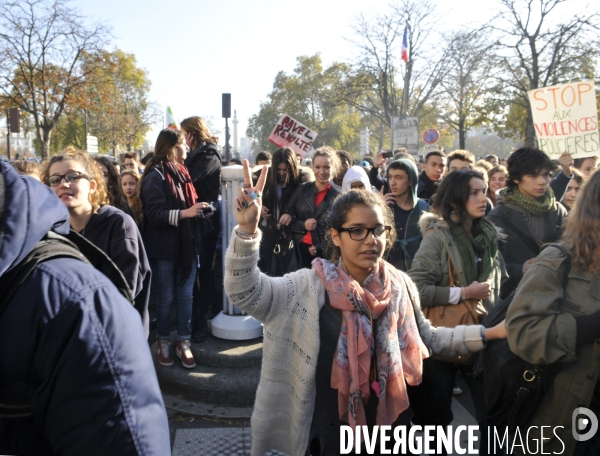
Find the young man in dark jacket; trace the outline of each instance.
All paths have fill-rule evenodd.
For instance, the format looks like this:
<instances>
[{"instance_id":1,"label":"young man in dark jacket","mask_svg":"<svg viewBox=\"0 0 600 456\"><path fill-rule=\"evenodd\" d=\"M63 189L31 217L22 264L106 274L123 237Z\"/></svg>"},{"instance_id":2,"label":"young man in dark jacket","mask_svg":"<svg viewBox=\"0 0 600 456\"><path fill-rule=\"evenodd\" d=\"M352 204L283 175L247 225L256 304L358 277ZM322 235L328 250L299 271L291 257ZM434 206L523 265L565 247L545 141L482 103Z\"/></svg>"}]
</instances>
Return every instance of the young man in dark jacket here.
<instances>
[{"instance_id":1,"label":"young man in dark jacket","mask_svg":"<svg viewBox=\"0 0 600 456\"><path fill-rule=\"evenodd\" d=\"M508 160L508 171L507 188L500 191L501 198L499 203L486 218L502 230L505 237L499 245L510 278L502 285L502 298L506 297L515 289L535 258L540 252L541 245L557 241L560 237L566 221L567 211L556 199L552 190L549 186L552 171L554 167L549 157L539 149L524 147L513 152Z\"/></svg>"},{"instance_id":2,"label":"young man in dark jacket","mask_svg":"<svg viewBox=\"0 0 600 456\"><path fill-rule=\"evenodd\" d=\"M443 151L435 150L430 152L426 155L426 159L423 171L419 177L417 196L422 199L429 200L437 191L437 187L444 174L447 161L447 156Z\"/></svg>"},{"instance_id":3,"label":"young man in dark jacket","mask_svg":"<svg viewBox=\"0 0 600 456\"><path fill-rule=\"evenodd\" d=\"M411 267L413 257L419 248L422 239L422 234L418 224L421 214L429 209L429 205L417 197L418 177L417 167L411 159L400 159L390 163L387 170L387 181L391 192L384 195L384 200L393 208L397 238L387 260L397 268L405 272Z\"/></svg>"},{"instance_id":4,"label":"young man in dark jacket","mask_svg":"<svg viewBox=\"0 0 600 456\"><path fill-rule=\"evenodd\" d=\"M30 413L18 418L0 418L0 453L24 455L161 455L170 454L170 437L165 409L143 328L138 313L109 280L92 266L73 258L55 258L38 265L1 310L0 317L0 404L30 404ZM34 247L50 231L63 236L69 233L69 215L67 209L49 188L31 178L19 176L8 163L0 160L0 280L24 260Z\"/></svg>"},{"instance_id":5,"label":"young man in dark jacket","mask_svg":"<svg viewBox=\"0 0 600 456\"><path fill-rule=\"evenodd\" d=\"M221 184L221 157L217 150L218 138L211 136L204 120L199 117L195 116L182 120L181 129L185 136L187 144L190 150L184 163L188 170L193 182L199 202L217 203ZM201 342L207 339L208 335L207 320L211 317L210 312L213 301L217 298L213 275L213 260L218 240L220 227L218 214L199 221L198 225L202 248L200 263L201 265L197 272L201 288L194 287L193 316L193 330L192 341ZM212 206L219 207L216 203Z\"/></svg>"}]
</instances>

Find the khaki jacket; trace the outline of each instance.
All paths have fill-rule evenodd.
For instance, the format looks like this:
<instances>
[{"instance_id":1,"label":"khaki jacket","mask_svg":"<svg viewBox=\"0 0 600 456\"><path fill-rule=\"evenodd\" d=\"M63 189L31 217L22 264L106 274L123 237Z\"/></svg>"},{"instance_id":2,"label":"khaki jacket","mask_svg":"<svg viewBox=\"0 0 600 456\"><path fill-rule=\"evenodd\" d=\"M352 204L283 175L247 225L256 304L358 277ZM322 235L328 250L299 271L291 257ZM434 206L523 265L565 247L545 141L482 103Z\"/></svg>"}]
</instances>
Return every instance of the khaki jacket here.
<instances>
[{"instance_id":1,"label":"khaki jacket","mask_svg":"<svg viewBox=\"0 0 600 456\"><path fill-rule=\"evenodd\" d=\"M419 222L421 229L425 236L416 254L411 267L408 273L417 286L419 291L422 307L427 307L443 305L448 305L450 291L449 286L448 261L448 255L457 273L459 286L468 286L464 270L464 264L458 248L452 237L447 223L437 215L429 212L423 214ZM491 288L491 296L482 302L488 313L499 301L500 287L503 280L507 275L502 256L498 251L489 279ZM501 238L498 232L497 239Z\"/></svg>"},{"instance_id":2,"label":"khaki jacket","mask_svg":"<svg viewBox=\"0 0 600 456\"><path fill-rule=\"evenodd\" d=\"M510 349L529 363L545 365L557 362L562 364L562 370L558 373L533 418L527 426L539 426L530 432L530 438L541 438L541 426L552 426L544 429L545 442L544 452L554 452L566 455L572 454L577 443L572 435L572 412L579 406L588 407L600 372L600 337L593 343L576 349L576 317L591 314L600 310L600 276L591 277L587 272L580 272L571 267L565 298L562 281L564 276L564 255L557 248L548 247L539 255L518 286L514 299L508 310L506 324Z\"/></svg>"}]
</instances>

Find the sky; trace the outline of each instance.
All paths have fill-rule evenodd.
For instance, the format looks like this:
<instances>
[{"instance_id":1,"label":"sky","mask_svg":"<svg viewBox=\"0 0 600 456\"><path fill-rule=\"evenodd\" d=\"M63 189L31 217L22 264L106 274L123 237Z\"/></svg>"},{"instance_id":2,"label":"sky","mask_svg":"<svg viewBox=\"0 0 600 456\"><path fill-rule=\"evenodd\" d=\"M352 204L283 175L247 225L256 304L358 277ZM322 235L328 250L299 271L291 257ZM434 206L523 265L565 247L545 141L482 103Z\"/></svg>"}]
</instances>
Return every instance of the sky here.
<instances>
[{"instance_id":1,"label":"sky","mask_svg":"<svg viewBox=\"0 0 600 456\"><path fill-rule=\"evenodd\" d=\"M92 21L102 21L113 30L112 46L135 55L139 66L148 71L152 86L150 98L164 105L170 105L178 121L193 115L213 117L213 125L224 132L224 121L221 117L221 93L232 93L232 110L237 110L239 137L245 136L248 119L259 110L261 101L266 100L278 71L293 72L298 56L320 53L325 66L335 61L350 61L355 50L348 39L353 36L351 25L360 12L368 16L389 11L390 0L305 0L298 2L279 0L74 0L71 4ZM473 25L494 15L495 2L491 0L460 0L445 2L439 1L440 29ZM147 135L152 143L162 125ZM570 7L582 4L583 0L569 0Z\"/></svg>"}]
</instances>

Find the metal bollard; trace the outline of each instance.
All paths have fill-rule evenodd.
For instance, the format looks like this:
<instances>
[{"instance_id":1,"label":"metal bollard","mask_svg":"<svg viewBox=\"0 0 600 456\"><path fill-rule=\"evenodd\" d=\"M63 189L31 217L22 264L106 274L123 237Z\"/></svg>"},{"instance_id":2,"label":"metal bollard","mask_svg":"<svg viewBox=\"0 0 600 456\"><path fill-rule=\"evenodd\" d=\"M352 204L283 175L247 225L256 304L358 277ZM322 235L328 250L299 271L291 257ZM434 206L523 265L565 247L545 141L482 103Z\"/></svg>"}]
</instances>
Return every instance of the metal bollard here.
<instances>
[{"instance_id":1,"label":"metal bollard","mask_svg":"<svg viewBox=\"0 0 600 456\"><path fill-rule=\"evenodd\" d=\"M223 311L211 320L211 333L216 337L229 340L247 340L261 337L263 333L262 323L250 316L245 314L230 302L227 296L223 291ZM238 164L221 168L221 224L223 269L225 266L225 254L229 244L232 230L237 225L233 201L237 195L237 189L243 186L243 167Z\"/></svg>"}]
</instances>

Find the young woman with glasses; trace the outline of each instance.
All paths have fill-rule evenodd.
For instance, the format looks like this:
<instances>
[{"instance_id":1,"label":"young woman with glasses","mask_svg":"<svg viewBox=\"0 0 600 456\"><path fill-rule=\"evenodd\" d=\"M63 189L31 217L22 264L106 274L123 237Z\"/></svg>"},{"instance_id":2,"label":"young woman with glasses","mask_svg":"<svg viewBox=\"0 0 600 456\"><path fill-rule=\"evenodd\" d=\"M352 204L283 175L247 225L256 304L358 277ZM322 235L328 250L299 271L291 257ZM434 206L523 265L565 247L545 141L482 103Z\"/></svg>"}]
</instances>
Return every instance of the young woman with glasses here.
<instances>
[{"instance_id":1,"label":"young woman with glasses","mask_svg":"<svg viewBox=\"0 0 600 456\"><path fill-rule=\"evenodd\" d=\"M127 281L135 299L135 307L140 312L146 333L149 333L148 309L151 275L150 267L140 233L134 220L122 211L108 204L107 192L101 172L96 162L83 152L71 150L52 156L46 165L42 175L42 181L50 187L69 210L71 229L79 233L107 254L121 271Z\"/></svg>"},{"instance_id":2,"label":"young woman with glasses","mask_svg":"<svg viewBox=\"0 0 600 456\"><path fill-rule=\"evenodd\" d=\"M484 218L486 207L486 189L482 174L473 170L465 169L453 172L446 176L440 185L430 213L423 214L419 222L424 238L408 273L418 288L422 306L452 306L468 299L480 300L489 312L499 300L501 282L506 275L505 267L497 245L500 235L494 226ZM487 427L483 375L477 373L476 364L462 365L433 359L432 374L435 378L437 390L442 393L436 398L438 405L423 421L435 420L437 416L445 416L452 420L451 403L457 370L462 372L472 396L480 431L480 454L486 454ZM449 272L449 261L458 283L450 283ZM449 422L435 424L448 425Z\"/></svg>"},{"instance_id":3,"label":"young woman with glasses","mask_svg":"<svg viewBox=\"0 0 600 456\"><path fill-rule=\"evenodd\" d=\"M267 169L263 170L254 188L246 159L244 165L245 189L239 189L234 204L238 226L233 230L226 256L225 289L232 303L264 323L264 342L261 379L258 387L252 420L253 442L252 455L275 449L294 456L313 455L340 455L340 426L379 425L409 426L410 415L406 384L416 385L421 382L422 361L431 351L436 354L465 353L483 349L482 327L432 328L421 312L416 288L407 276L382 259L385 250L392 245L395 235L392 212L377 192L353 190L340 195L332 205L328 220L328 259L317 258L310 269L301 269L277 279L261 274L257 266L261 236L258 226ZM498 328L485 329L485 336L489 339L501 336Z\"/></svg>"}]
</instances>

